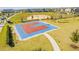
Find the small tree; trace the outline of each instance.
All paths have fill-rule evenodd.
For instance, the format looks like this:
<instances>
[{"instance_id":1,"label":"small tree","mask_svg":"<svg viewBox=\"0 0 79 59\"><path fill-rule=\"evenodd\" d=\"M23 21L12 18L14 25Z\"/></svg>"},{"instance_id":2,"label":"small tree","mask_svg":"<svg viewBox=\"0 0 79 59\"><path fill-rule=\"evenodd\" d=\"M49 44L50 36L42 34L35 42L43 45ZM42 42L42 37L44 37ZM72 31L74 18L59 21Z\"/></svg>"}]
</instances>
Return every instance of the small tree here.
<instances>
[{"instance_id":1,"label":"small tree","mask_svg":"<svg viewBox=\"0 0 79 59\"><path fill-rule=\"evenodd\" d=\"M13 38L12 33L11 27L7 26L7 43L10 47L14 47L15 46Z\"/></svg>"},{"instance_id":2,"label":"small tree","mask_svg":"<svg viewBox=\"0 0 79 59\"><path fill-rule=\"evenodd\" d=\"M24 21L24 19L22 17L21 20L22 24Z\"/></svg>"},{"instance_id":3,"label":"small tree","mask_svg":"<svg viewBox=\"0 0 79 59\"><path fill-rule=\"evenodd\" d=\"M74 32L73 32L71 37L70 37L73 42L77 43L79 40L79 31L77 30Z\"/></svg>"}]
</instances>

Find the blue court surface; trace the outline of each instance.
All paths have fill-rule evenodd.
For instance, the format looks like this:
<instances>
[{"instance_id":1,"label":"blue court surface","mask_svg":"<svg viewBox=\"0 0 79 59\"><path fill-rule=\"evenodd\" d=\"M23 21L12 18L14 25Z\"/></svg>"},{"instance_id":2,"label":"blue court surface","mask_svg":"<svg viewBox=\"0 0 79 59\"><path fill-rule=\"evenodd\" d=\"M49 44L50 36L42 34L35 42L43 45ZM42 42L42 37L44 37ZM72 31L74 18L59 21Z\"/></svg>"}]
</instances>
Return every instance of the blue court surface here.
<instances>
[{"instance_id":1,"label":"blue court surface","mask_svg":"<svg viewBox=\"0 0 79 59\"><path fill-rule=\"evenodd\" d=\"M19 24L15 25L15 27L16 31L19 36L20 40L24 40L28 38L32 37L36 35L44 33L48 31L53 30L59 28L57 26L51 25L47 23L39 21L30 21L32 22L28 22L23 24Z\"/></svg>"}]
</instances>

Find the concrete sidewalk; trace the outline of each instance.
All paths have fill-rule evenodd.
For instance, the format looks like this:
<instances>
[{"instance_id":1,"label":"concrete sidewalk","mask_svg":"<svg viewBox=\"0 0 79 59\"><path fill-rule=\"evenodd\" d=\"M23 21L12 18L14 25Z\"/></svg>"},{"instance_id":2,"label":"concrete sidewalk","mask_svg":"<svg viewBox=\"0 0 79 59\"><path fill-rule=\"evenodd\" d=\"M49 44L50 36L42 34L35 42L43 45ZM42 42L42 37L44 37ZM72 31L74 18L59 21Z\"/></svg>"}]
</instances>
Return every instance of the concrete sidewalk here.
<instances>
[{"instance_id":1,"label":"concrete sidewalk","mask_svg":"<svg viewBox=\"0 0 79 59\"><path fill-rule=\"evenodd\" d=\"M60 49L56 42L49 34L45 33L44 32L44 37L45 35L46 39L47 37L50 42L55 52L56 51L60 51Z\"/></svg>"}]
</instances>

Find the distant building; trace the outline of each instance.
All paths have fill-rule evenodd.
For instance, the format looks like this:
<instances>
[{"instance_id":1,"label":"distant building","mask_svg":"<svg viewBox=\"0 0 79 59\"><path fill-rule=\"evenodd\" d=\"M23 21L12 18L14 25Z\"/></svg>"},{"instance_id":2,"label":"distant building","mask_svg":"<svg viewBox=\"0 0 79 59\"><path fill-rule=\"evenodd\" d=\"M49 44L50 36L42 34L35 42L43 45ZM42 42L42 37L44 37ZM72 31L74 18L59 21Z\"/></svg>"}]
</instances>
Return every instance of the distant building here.
<instances>
[{"instance_id":1,"label":"distant building","mask_svg":"<svg viewBox=\"0 0 79 59\"><path fill-rule=\"evenodd\" d=\"M3 9L2 12L9 13L11 13L16 12L12 9Z\"/></svg>"},{"instance_id":2,"label":"distant building","mask_svg":"<svg viewBox=\"0 0 79 59\"><path fill-rule=\"evenodd\" d=\"M46 19L50 19L51 17L52 16L44 15L33 15L28 17L27 16L27 20L35 20Z\"/></svg>"},{"instance_id":3,"label":"distant building","mask_svg":"<svg viewBox=\"0 0 79 59\"><path fill-rule=\"evenodd\" d=\"M74 8L73 11L75 15L79 15L79 8Z\"/></svg>"},{"instance_id":4,"label":"distant building","mask_svg":"<svg viewBox=\"0 0 79 59\"><path fill-rule=\"evenodd\" d=\"M79 8L76 8L75 11L75 13L79 13Z\"/></svg>"},{"instance_id":5,"label":"distant building","mask_svg":"<svg viewBox=\"0 0 79 59\"><path fill-rule=\"evenodd\" d=\"M4 17L3 15L0 19L0 23L4 23L6 19L5 15Z\"/></svg>"},{"instance_id":6,"label":"distant building","mask_svg":"<svg viewBox=\"0 0 79 59\"><path fill-rule=\"evenodd\" d=\"M65 12L71 12L71 8L67 8L66 7Z\"/></svg>"}]
</instances>

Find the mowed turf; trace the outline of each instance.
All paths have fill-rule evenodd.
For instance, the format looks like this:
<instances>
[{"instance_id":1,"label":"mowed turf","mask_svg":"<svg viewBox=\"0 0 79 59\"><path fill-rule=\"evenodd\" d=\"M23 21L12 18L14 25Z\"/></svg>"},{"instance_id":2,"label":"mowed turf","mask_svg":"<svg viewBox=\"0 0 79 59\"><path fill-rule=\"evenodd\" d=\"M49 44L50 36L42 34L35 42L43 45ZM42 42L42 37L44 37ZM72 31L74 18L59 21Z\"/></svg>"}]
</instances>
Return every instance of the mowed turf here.
<instances>
[{"instance_id":1,"label":"mowed turf","mask_svg":"<svg viewBox=\"0 0 79 59\"><path fill-rule=\"evenodd\" d=\"M73 43L70 38L72 34L72 32L76 30L77 28L79 31L79 17L71 17L73 18L61 19L55 21L51 20L42 20L45 22L55 25L59 26L59 29L54 31L49 32L50 35L55 39L59 46L61 50L66 51L68 51L79 50L79 48L76 48L71 47L72 44L78 46L79 47L79 43Z\"/></svg>"},{"instance_id":2,"label":"mowed turf","mask_svg":"<svg viewBox=\"0 0 79 59\"><path fill-rule=\"evenodd\" d=\"M16 46L12 48L11 48L8 46L4 46L1 48L0 49L0 50L4 50L8 51L12 50L17 51L39 51L41 49L43 51L52 51L53 49L50 43L49 44L49 40L42 35L41 35L37 37L34 37L34 38L24 41L15 40L15 42ZM41 38L42 38L42 39L41 40Z\"/></svg>"},{"instance_id":3,"label":"mowed turf","mask_svg":"<svg viewBox=\"0 0 79 59\"><path fill-rule=\"evenodd\" d=\"M48 34L50 34L50 36L54 38L59 46L61 50L69 50L67 51L71 50L69 51L74 50L79 50L79 48L75 49L70 46L71 44L76 44L74 43L72 42L70 38L71 37L71 33L77 29L79 29L79 17L71 17L73 18L61 19L55 21L53 20L42 20L42 21L55 25L59 26L60 28L57 30L49 32ZM16 43L15 47L11 48L7 45L6 44L6 34L7 28L6 30L7 23L3 28L2 32L0 34L0 50L16 50L14 51L18 50L22 50L20 51L25 50L32 50L30 51L35 50L40 50L38 49L44 50L48 50L49 51L53 49L50 43L47 38L44 37L46 36L41 35L30 39L25 41L18 41L18 39L16 35L12 35L15 37L13 37L14 39L15 45ZM21 13L11 18L10 20L12 20L13 24L14 22L13 26L16 24L21 23L21 19L23 18L27 18L28 16L32 15L36 14L34 15L39 14L43 14L57 17L60 15L58 14L57 16L57 13L47 12L39 12L41 13L37 12L35 13ZM74 16L72 15L66 15L62 16L65 17L68 16L66 17ZM78 43L75 45L79 46L79 43Z\"/></svg>"},{"instance_id":4,"label":"mowed turf","mask_svg":"<svg viewBox=\"0 0 79 59\"><path fill-rule=\"evenodd\" d=\"M60 18L62 16L64 18L69 17L73 17L75 15L69 14L70 15L65 14L61 14L58 12L27 12L25 13L21 13L11 18L12 21L16 24L21 23L22 19L26 20L27 22L27 17L34 15L45 15L52 16L54 18ZM15 20L16 20L16 21L15 22Z\"/></svg>"},{"instance_id":5,"label":"mowed turf","mask_svg":"<svg viewBox=\"0 0 79 59\"><path fill-rule=\"evenodd\" d=\"M51 44L47 38L44 37L46 36L40 35L36 37L34 37L28 40L23 41L19 41L19 40L16 34L14 33L13 36L13 38L15 45L16 46L12 48L10 47L6 44L7 36L7 25L9 24L6 23L2 30L0 34L0 50L7 50L8 51L13 50L17 51L15 50L26 51L37 51L41 50L46 51L52 51L53 50L53 46L52 48ZM10 21L11 19L14 24L13 25L9 25L13 28L13 31L15 32L13 26L18 23L21 23L17 21L22 18L19 18L23 16L21 15L27 15L25 14L17 14L17 15L11 18Z\"/></svg>"},{"instance_id":6,"label":"mowed turf","mask_svg":"<svg viewBox=\"0 0 79 59\"><path fill-rule=\"evenodd\" d=\"M7 29L6 31L7 27L6 28L7 24L6 24L3 29L1 33L0 34L0 50L6 50L10 51L11 50L16 50L14 51L18 50L23 51L24 50L28 51L28 50L32 51L33 49L33 51L38 50L40 49L45 51L49 51L53 50L53 49L48 39L46 38L42 35L40 35L36 37L32 38L28 40L23 41L19 41L18 37L14 34L13 35L15 45L16 46L12 48L7 45L6 43L7 33Z\"/></svg>"}]
</instances>

